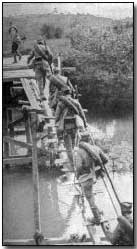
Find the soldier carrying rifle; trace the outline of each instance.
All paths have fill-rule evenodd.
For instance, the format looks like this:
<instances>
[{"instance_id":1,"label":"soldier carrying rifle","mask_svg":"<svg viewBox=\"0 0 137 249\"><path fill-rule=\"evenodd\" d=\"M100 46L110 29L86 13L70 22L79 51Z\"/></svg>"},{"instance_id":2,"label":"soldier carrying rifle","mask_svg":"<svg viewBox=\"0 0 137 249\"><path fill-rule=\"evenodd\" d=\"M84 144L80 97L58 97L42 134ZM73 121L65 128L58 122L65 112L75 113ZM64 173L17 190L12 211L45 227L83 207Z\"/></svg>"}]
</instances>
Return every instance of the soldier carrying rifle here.
<instances>
[{"instance_id":1,"label":"soldier carrying rifle","mask_svg":"<svg viewBox=\"0 0 137 249\"><path fill-rule=\"evenodd\" d=\"M48 73L50 73L51 70L50 69L53 57L51 52L49 48L46 44L46 43L42 37L39 37L34 46L27 60L28 65L33 58L34 58L33 62L32 63L33 68L34 68L36 80L37 81L40 93L40 96L41 102L46 99L44 95L44 89L46 81L46 77Z\"/></svg>"}]
</instances>

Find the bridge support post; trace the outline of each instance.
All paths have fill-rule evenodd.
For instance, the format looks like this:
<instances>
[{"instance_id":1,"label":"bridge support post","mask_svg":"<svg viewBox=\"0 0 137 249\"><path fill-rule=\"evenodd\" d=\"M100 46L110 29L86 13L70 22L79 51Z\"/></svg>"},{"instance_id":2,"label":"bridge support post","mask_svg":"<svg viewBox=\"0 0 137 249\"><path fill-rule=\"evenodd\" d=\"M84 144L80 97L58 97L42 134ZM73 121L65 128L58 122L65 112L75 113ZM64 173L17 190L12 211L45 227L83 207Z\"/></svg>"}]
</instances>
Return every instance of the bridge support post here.
<instances>
[{"instance_id":1,"label":"bridge support post","mask_svg":"<svg viewBox=\"0 0 137 249\"><path fill-rule=\"evenodd\" d=\"M31 142L31 133L30 120L30 116L29 116L27 111L26 110L24 114L25 116L25 126L26 138L26 142L30 144ZM31 153L31 149L28 148L28 150L27 154L30 155Z\"/></svg>"},{"instance_id":2,"label":"bridge support post","mask_svg":"<svg viewBox=\"0 0 137 249\"><path fill-rule=\"evenodd\" d=\"M35 230L34 239L36 243L36 245L40 245L43 239L43 236L41 232L40 215L40 206L39 189L39 178L38 167L37 150L37 141L36 137L37 121L37 116L36 112L31 112L30 115L31 126L32 144L32 167L33 185L33 190L34 208L34 218Z\"/></svg>"},{"instance_id":3,"label":"bridge support post","mask_svg":"<svg viewBox=\"0 0 137 249\"><path fill-rule=\"evenodd\" d=\"M7 119L8 123L12 122L13 120L13 110L9 108L7 110ZM15 146L13 142L11 145L10 143L10 153L11 155L15 155L16 154L15 150ZM14 138L14 127L10 127L9 129L9 133L10 137Z\"/></svg>"},{"instance_id":4,"label":"bridge support post","mask_svg":"<svg viewBox=\"0 0 137 249\"><path fill-rule=\"evenodd\" d=\"M8 127L7 112L7 107L3 112L3 135L6 136L8 135ZM4 144L3 148L4 146L3 150L4 148L3 154L6 159L9 155L9 143L8 142L4 142Z\"/></svg>"}]
</instances>

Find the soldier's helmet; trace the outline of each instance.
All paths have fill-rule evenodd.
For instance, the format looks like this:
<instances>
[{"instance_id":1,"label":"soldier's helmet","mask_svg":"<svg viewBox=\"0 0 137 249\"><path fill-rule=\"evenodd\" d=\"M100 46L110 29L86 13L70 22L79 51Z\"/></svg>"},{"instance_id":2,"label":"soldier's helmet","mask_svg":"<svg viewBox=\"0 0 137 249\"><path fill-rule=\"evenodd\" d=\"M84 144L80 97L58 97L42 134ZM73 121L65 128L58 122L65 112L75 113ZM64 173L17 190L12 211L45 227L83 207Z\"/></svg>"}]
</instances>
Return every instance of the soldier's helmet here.
<instances>
[{"instance_id":1,"label":"soldier's helmet","mask_svg":"<svg viewBox=\"0 0 137 249\"><path fill-rule=\"evenodd\" d=\"M85 142L92 144L93 144L93 139L90 133L88 132L90 131L83 131L82 133L81 131L81 135L80 133L81 137L80 141Z\"/></svg>"},{"instance_id":2,"label":"soldier's helmet","mask_svg":"<svg viewBox=\"0 0 137 249\"><path fill-rule=\"evenodd\" d=\"M121 209L122 215L128 214L132 213L132 203L130 202L122 202L121 205Z\"/></svg>"},{"instance_id":3,"label":"soldier's helmet","mask_svg":"<svg viewBox=\"0 0 137 249\"><path fill-rule=\"evenodd\" d=\"M63 95L71 94L71 91L69 87L68 86L64 86L66 87L63 87L62 91L63 93Z\"/></svg>"},{"instance_id":4,"label":"soldier's helmet","mask_svg":"<svg viewBox=\"0 0 137 249\"><path fill-rule=\"evenodd\" d=\"M43 40L42 36L39 36L37 40L37 44L41 44L44 45L44 38Z\"/></svg>"}]
</instances>

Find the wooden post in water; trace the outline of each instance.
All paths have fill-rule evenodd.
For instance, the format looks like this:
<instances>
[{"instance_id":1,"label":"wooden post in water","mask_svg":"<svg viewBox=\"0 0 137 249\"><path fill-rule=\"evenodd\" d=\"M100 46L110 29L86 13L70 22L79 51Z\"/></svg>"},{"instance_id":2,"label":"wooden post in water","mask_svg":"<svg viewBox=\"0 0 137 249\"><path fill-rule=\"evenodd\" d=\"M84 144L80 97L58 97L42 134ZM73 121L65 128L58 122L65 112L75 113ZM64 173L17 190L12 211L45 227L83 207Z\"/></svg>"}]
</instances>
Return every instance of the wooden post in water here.
<instances>
[{"instance_id":1,"label":"wooden post in water","mask_svg":"<svg viewBox=\"0 0 137 249\"><path fill-rule=\"evenodd\" d=\"M8 125L7 114L7 110L6 108L3 112L3 135L6 136L8 135ZM5 158L9 156L9 143L8 142L4 142L4 153L3 153Z\"/></svg>"},{"instance_id":2,"label":"wooden post in water","mask_svg":"<svg viewBox=\"0 0 137 249\"><path fill-rule=\"evenodd\" d=\"M8 123L12 122L13 120L13 110L11 109L7 109L7 117ZM15 155L15 146L13 142L11 145L10 143L10 151L11 155ZM9 130L9 135L14 138L14 127L10 127Z\"/></svg>"},{"instance_id":3,"label":"wooden post in water","mask_svg":"<svg viewBox=\"0 0 137 249\"><path fill-rule=\"evenodd\" d=\"M37 128L37 116L36 112L31 112L30 114L31 116L31 120L30 118L31 123L31 127L32 143L32 166L33 184L33 190L34 208L34 217L35 231L34 238L37 245L40 245L43 239L43 237L41 233L40 215L40 208L39 191L39 178L38 167L37 150L36 130Z\"/></svg>"},{"instance_id":4,"label":"wooden post in water","mask_svg":"<svg viewBox=\"0 0 137 249\"><path fill-rule=\"evenodd\" d=\"M29 116L27 111L24 113L25 117L25 124L26 138L26 142L30 144L31 142L31 131L30 120L30 116ZM28 150L27 154L30 155L31 153L31 149L28 148Z\"/></svg>"},{"instance_id":5,"label":"wooden post in water","mask_svg":"<svg viewBox=\"0 0 137 249\"><path fill-rule=\"evenodd\" d=\"M62 72L61 57L61 54L59 52L58 59L58 64L59 74L63 73Z\"/></svg>"}]
</instances>

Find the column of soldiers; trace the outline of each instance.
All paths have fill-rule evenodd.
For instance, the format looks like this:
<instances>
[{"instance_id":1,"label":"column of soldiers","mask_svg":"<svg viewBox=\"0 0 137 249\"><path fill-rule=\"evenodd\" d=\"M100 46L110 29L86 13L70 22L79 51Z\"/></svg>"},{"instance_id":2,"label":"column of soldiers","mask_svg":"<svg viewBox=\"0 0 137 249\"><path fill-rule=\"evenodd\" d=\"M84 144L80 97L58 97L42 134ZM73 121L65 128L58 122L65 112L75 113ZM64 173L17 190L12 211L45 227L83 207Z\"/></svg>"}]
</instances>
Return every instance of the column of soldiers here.
<instances>
[{"instance_id":1,"label":"column of soldiers","mask_svg":"<svg viewBox=\"0 0 137 249\"><path fill-rule=\"evenodd\" d=\"M102 225L104 232L111 243L115 245L120 244L120 241L125 241L124 237L128 238L128 244L132 243L132 240L124 230L123 234L119 226L115 229L114 233L110 233L107 229L106 222L102 221L101 213L97 206L96 207L93 191L93 186L98 176L103 177L103 173L101 165L107 163L107 159L105 155L102 150L93 144L93 141L90 136L86 130L87 126L87 121L85 115L76 95L76 92L69 79L59 74L59 70L55 69L51 72L51 66L53 57L51 52L43 38L39 38L35 44L28 58L27 62L29 63L34 57L33 63L37 82L39 87L41 100L42 102L45 98L44 93L45 80L47 76L50 81L49 98L49 103L54 113L55 117L55 121L57 128L57 133L59 144L63 139L65 146L70 163L68 170L74 172L76 177L89 204L93 214L93 218L90 222L94 225ZM129 209L127 204L124 207L128 213ZM85 135L83 136L80 135L80 130L82 130ZM122 239L118 236L121 234Z\"/></svg>"}]
</instances>

